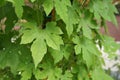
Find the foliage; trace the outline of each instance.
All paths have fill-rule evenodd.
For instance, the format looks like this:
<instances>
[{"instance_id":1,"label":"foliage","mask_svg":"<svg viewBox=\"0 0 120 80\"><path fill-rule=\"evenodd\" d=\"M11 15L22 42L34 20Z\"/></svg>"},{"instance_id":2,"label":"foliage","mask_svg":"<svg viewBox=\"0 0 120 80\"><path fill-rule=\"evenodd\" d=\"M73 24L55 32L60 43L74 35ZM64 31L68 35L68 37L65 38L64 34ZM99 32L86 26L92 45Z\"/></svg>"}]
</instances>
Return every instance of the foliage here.
<instances>
[{"instance_id":1,"label":"foliage","mask_svg":"<svg viewBox=\"0 0 120 80\"><path fill-rule=\"evenodd\" d=\"M116 44L112 38L106 35L102 35L99 31L102 26L106 30L106 26L105 21L110 21L117 25L117 22L114 15L117 11L115 7L112 3L112 0L29 0L1 0L0 5L0 62L0 79L5 80L112 80L112 78L107 75L102 68L103 63L104 64L103 60L101 56L102 55L98 48L104 47L104 51L108 53L110 57L114 57L114 53L120 46Z\"/></svg>"}]
</instances>

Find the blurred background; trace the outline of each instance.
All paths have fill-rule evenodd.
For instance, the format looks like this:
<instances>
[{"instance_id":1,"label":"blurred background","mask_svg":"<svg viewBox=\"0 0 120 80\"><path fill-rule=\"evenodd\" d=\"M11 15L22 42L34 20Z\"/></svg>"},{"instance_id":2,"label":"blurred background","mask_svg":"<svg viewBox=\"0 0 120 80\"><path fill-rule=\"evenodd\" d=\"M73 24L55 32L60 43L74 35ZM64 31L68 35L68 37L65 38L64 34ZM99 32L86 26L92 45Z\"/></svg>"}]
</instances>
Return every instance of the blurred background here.
<instances>
[{"instance_id":1,"label":"blurred background","mask_svg":"<svg viewBox=\"0 0 120 80\"><path fill-rule=\"evenodd\" d=\"M105 62L105 66L102 67L106 70L107 73L111 75L114 79L115 80L120 80L120 49L116 52L117 56L114 60L110 60L104 52L102 51ZM120 0L113 0L113 3L116 7L119 13L115 14L118 24L118 26L116 26L110 22L107 22L108 30L108 35L109 35L115 38L115 40L119 45L120 43ZM105 34L104 30L102 29L104 28L101 28L101 32L104 34Z\"/></svg>"}]
</instances>

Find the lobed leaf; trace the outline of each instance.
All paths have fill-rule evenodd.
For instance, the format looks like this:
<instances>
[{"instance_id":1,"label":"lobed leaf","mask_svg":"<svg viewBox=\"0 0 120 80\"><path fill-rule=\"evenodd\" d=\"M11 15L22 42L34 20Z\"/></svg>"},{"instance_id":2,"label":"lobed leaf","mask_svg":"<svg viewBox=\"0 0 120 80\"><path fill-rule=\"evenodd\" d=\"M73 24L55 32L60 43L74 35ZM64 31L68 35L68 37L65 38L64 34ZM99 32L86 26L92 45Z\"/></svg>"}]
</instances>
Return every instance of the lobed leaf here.
<instances>
[{"instance_id":1,"label":"lobed leaf","mask_svg":"<svg viewBox=\"0 0 120 80\"><path fill-rule=\"evenodd\" d=\"M45 41L42 39L36 39L33 43L31 47L32 55L35 65L35 69L39 63L40 62L41 62L44 56L47 52L47 47Z\"/></svg>"},{"instance_id":2,"label":"lobed leaf","mask_svg":"<svg viewBox=\"0 0 120 80\"><path fill-rule=\"evenodd\" d=\"M28 23L24 24L24 26L25 30L22 32L23 34L21 42L21 44L25 44L33 42L31 46L31 50L33 59L35 64L35 67L37 67L37 66L42 60L44 56L47 52L47 45L52 48L58 50L60 50L60 45L63 45L63 41L61 37L62 36L58 36L63 33L62 32L59 27L56 27L56 23L55 22L51 22L46 24L46 29L42 30L38 30L40 29L36 27L36 24L32 23Z\"/></svg>"}]
</instances>

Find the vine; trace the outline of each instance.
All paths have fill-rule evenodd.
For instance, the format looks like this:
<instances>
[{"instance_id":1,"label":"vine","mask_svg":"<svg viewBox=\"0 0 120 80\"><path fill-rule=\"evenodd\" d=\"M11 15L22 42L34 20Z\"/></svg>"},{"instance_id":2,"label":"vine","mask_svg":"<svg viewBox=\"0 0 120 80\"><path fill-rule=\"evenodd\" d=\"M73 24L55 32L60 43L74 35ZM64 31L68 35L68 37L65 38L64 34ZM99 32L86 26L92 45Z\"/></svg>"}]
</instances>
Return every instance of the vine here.
<instances>
[{"instance_id":1,"label":"vine","mask_svg":"<svg viewBox=\"0 0 120 80\"><path fill-rule=\"evenodd\" d=\"M112 0L2 0L0 4L0 13L1 11L0 20L0 79L5 80L113 80L108 74L107 75L101 66L105 64L102 57L102 54L98 48L104 47L104 51L108 53L109 57L116 57L112 54L114 54L116 50L120 48L120 46L115 43L114 39L106 35L101 34L99 30L102 26L106 31L107 27L105 23L107 21L113 22L117 27L117 22L114 13L118 13L115 7L112 3Z\"/></svg>"}]
</instances>

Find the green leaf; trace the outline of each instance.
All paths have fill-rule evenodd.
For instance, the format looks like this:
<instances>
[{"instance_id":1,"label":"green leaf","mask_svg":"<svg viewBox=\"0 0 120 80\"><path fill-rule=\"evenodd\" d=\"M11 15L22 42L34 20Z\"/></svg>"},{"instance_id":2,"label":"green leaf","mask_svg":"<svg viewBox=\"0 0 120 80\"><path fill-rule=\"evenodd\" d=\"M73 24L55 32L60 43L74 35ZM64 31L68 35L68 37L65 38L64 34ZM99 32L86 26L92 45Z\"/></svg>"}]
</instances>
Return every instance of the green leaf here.
<instances>
[{"instance_id":1,"label":"green leaf","mask_svg":"<svg viewBox=\"0 0 120 80\"><path fill-rule=\"evenodd\" d=\"M34 72L35 77L37 80L41 79L45 79L47 75L46 76L46 72L41 71L38 69L37 68Z\"/></svg>"},{"instance_id":2,"label":"green leaf","mask_svg":"<svg viewBox=\"0 0 120 80\"><path fill-rule=\"evenodd\" d=\"M64 2L69 0L60 0L62 1L58 0L55 0L55 8L57 13L61 18L62 19L64 20L62 21L68 21L67 17L68 18L67 10L67 6Z\"/></svg>"},{"instance_id":3,"label":"green leaf","mask_svg":"<svg viewBox=\"0 0 120 80\"><path fill-rule=\"evenodd\" d=\"M86 42L84 45L84 47L86 47L89 52L94 55L98 57L101 56L101 53L98 49L96 45L97 44L93 44L95 43L91 41L92 40L86 39L85 43Z\"/></svg>"},{"instance_id":4,"label":"green leaf","mask_svg":"<svg viewBox=\"0 0 120 80\"><path fill-rule=\"evenodd\" d=\"M49 22L46 24L46 29L44 30L52 34L63 34L62 30L57 26L55 25L57 25L56 22Z\"/></svg>"},{"instance_id":5,"label":"green leaf","mask_svg":"<svg viewBox=\"0 0 120 80\"><path fill-rule=\"evenodd\" d=\"M120 48L120 45L115 42L114 38L107 36L104 35L103 37L104 39L102 42L102 43L104 47L104 51L109 54L110 59L111 58L113 58L117 55L115 55L116 51Z\"/></svg>"},{"instance_id":6,"label":"green leaf","mask_svg":"<svg viewBox=\"0 0 120 80\"><path fill-rule=\"evenodd\" d=\"M59 61L63 59L63 54L61 50L59 51L60 50L49 49L49 51L51 54L54 60L54 63L58 63Z\"/></svg>"},{"instance_id":7,"label":"green leaf","mask_svg":"<svg viewBox=\"0 0 120 80\"><path fill-rule=\"evenodd\" d=\"M50 22L46 24L46 28L43 30L42 30L35 26L37 25L33 23L26 23L23 25L24 27L23 26L24 30L22 32L23 34L21 42L21 44L25 44L33 42L32 46L31 47L32 55L35 65L36 68L39 62L40 63L42 59L46 53L47 52L47 48L46 45L47 45L52 48L58 50L60 50L60 45L64 44L63 43L63 41L61 37L62 36L58 36L63 33L62 32L59 27L57 27L55 22Z\"/></svg>"},{"instance_id":8,"label":"green leaf","mask_svg":"<svg viewBox=\"0 0 120 80\"><path fill-rule=\"evenodd\" d=\"M40 68L44 69L39 73L42 74L42 77L39 78L46 79L47 78L49 80L59 80L61 76L62 72L62 69L55 67L53 65L48 59L47 62L46 62L40 65L42 66Z\"/></svg>"},{"instance_id":9,"label":"green leaf","mask_svg":"<svg viewBox=\"0 0 120 80\"><path fill-rule=\"evenodd\" d=\"M92 32L90 28L86 26L84 26L82 27L83 33L83 35L88 38L91 39L92 39Z\"/></svg>"},{"instance_id":10,"label":"green leaf","mask_svg":"<svg viewBox=\"0 0 120 80\"><path fill-rule=\"evenodd\" d=\"M80 44L75 46L75 51L76 55L80 54L82 49L82 46Z\"/></svg>"},{"instance_id":11,"label":"green leaf","mask_svg":"<svg viewBox=\"0 0 120 80\"><path fill-rule=\"evenodd\" d=\"M116 17L114 14L115 13L120 13L116 10L118 9L114 6L116 5L110 4L108 4L110 13L109 15L111 19L110 21L113 23L117 26L118 25Z\"/></svg>"},{"instance_id":12,"label":"green leaf","mask_svg":"<svg viewBox=\"0 0 120 80\"><path fill-rule=\"evenodd\" d=\"M75 36L75 38L73 38L73 42L76 44L78 44L74 47L76 55L80 54L81 53L82 45L81 43L80 45L80 40L78 36Z\"/></svg>"},{"instance_id":13,"label":"green leaf","mask_svg":"<svg viewBox=\"0 0 120 80\"><path fill-rule=\"evenodd\" d=\"M63 42L60 36L59 36L52 34L54 35L47 34L45 31L45 36L46 42L48 46L54 48L52 49L60 50L60 45L64 43Z\"/></svg>"},{"instance_id":14,"label":"green leaf","mask_svg":"<svg viewBox=\"0 0 120 80\"><path fill-rule=\"evenodd\" d=\"M60 0L57 0L55 1L55 8L57 13L66 24L66 30L67 30L68 35L70 36L72 34L73 31L73 24L74 22L72 22L73 20L76 21L75 23L78 22L75 20L76 19L76 16L74 14L71 15L71 12L74 13L74 12L71 11L73 9L70 9L68 10L68 6L71 7L70 1L69 0L62 0L60 1ZM71 17L70 19L69 17ZM73 15L73 16L72 16ZM77 19L78 19L78 18ZM71 22L72 22L72 23Z\"/></svg>"},{"instance_id":15,"label":"green leaf","mask_svg":"<svg viewBox=\"0 0 120 80\"><path fill-rule=\"evenodd\" d=\"M88 73L86 69L85 70L85 66L81 66L83 65L79 66L77 78L79 79L77 80L81 80L85 79L86 80L88 77Z\"/></svg>"},{"instance_id":16,"label":"green leaf","mask_svg":"<svg viewBox=\"0 0 120 80\"><path fill-rule=\"evenodd\" d=\"M102 66L103 60L101 56L101 52L98 49L96 45L102 46L104 47L104 51L108 53L110 58L114 53L120 46L114 42L112 38L104 36L102 37L99 33L99 29L104 26L106 21L110 21L117 25L114 13L117 12L115 7L112 3L112 0L93 0L89 1L88 5L83 5L85 0L58 0L27 0L31 2L27 4L23 2L26 0L0 0L0 26L5 25L5 34L0 29L0 79L3 80L40 80L109 80L113 80L100 68L96 68ZM51 11L55 8L55 21L51 20ZM14 30L18 25L21 30ZM3 18L6 18L6 22L4 24Z\"/></svg>"},{"instance_id":17,"label":"green leaf","mask_svg":"<svg viewBox=\"0 0 120 80\"><path fill-rule=\"evenodd\" d=\"M43 35L45 34L41 33L42 31L37 28L36 25L37 24L31 23L25 23L23 28L24 28L26 29L22 32L23 34L21 42L21 44L25 44L33 42L32 46L31 47L32 56L34 61L35 66L36 68L38 64L39 64L46 53L47 51L46 43L45 43Z\"/></svg>"},{"instance_id":18,"label":"green leaf","mask_svg":"<svg viewBox=\"0 0 120 80\"><path fill-rule=\"evenodd\" d=\"M99 0L98 1L94 1L92 5L91 6L90 11L93 12L94 16L95 14L95 18L99 20L100 18L100 16L104 18L104 19L112 22L117 26L117 21L115 17L114 13L117 13L117 11L115 7L112 3L112 1L108 1L108 0L107 1L103 1L103 2ZM104 12L104 13L103 14L103 12Z\"/></svg>"},{"instance_id":19,"label":"green leaf","mask_svg":"<svg viewBox=\"0 0 120 80\"><path fill-rule=\"evenodd\" d=\"M26 80L31 79L32 74L31 70L27 70L27 71L22 72L21 76L22 76L21 80Z\"/></svg>"},{"instance_id":20,"label":"green leaf","mask_svg":"<svg viewBox=\"0 0 120 80\"><path fill-rule=\"evenodd\" d=\"M22 27L26 29L22 31L23 35L21 40L21 44L25 44L30 43L37 37L38 34L39 36L39 32L37 26L36 28L36 24L32 23L25 23L23 26L25 27ZM27 29L28 29L28 30L27 31Z\"/></svg>"},{"instance_id":21,"label":"green leaf","mask_svg":"<svg viewBox=\"0 0 120 80\"><path fill-rule=\"evenodd\" d=\"M79 17L75 10L71 5L70 1L68 0L63 0L59 1L61 0L56 0L55 3L55 8L57 13L65 23L66 25L67 34L70 36L72 34L73 30L73 25L78 23L79 19ZM61 7L61 5L62 5L62 6ZM62 10L62 11L61 12L61 10Z\"/></svg>"},{"instance_id":22,"label":"green leaf","mask_svg":"<svg viewBox=\"0 0 120 80\"><path fill-rule=\"evenodd\" d=\"M5 5L5 0L1 0L0 5L0 7L4 5Z\"/></svg>"},{"instance_id":23,"label":"green leaf","mask_svg":"<svg viewBox=\"0 0 120 80\"><path fill-rule=\"evenodd\" d=\"M8 47L10 48L5 50L7 51L0 51L1 55L0 53L0 61L1 65L0 63L0 68L5 68L7 66L11 68L11 72L14 73L18 72L17 71L17 68L19 63L19 59L18 52L14 49L12 48L14 47ZM12 49L15 51L10 50ZM17 47L16 46L16 48L17 48Z\"/></svg>"},{"instance_id":24,"label":"green leaf","mask_svg":"<svg viewBox=\"0 0 120 80\"><path fill-rule=\"evenodd\" d=\"M81 48L84 47L90 52L95 55L98 56L100 55L100 52L94 43L89 39L85 37L82 37L82 38L78 36L76 36L73 38L73 42L78 45L75 46L75 48L76 54L80 54L81 52Z\"/></svg>"},{"instance_id":25,"label":"green leaf","mask_svg":"<svg viewBox=\"0 0 120 80\"><path fill-rule=\"evenodd\" d=\"M11 0L14 1L13 6L14 4L16 14L18 18L22 18L23 11L23 7L22 7L24 4L24 0Z\"/></svg>"},{"instance_id":26,"label":"green leaf","mask_svg":"<svg viewBox=\"0 0 120 80\"><path fill-rule=\"evenodd\" d=\"M32 42L35 38L35 33L34 35L32 31L25 31L24 34L23 38L22 36L21 44L26 44Z\"/></svg>"},{"instance_id":27,"label":"green leaf","mask_svg":"<svg viewBox=\"0 0 120 80\"><path fill-rule=\"evenodd\" d=\"M87 37L88 39L93 39L94 38L92 29L98 30L100 26L96 23L96 21L93 20L91 20L91 17L90 16L88 16L83 19L80 19L80 21L77 28L77 32L79 32L80 33L82 28L82 34L83 34L83 36ZM86 12L87 13L87 12ZM86 15L87 15L87 14Z\"/></svg>"},{"instance_id":28,"label":"green leaf","mask_svg":"<svg viewBox=\"0 0 120 80\"><path fill-rule=\"evenodd\" d=\"M79 17L75 11L72 7L68 7L68 12L67 10L68 14L68 20L64 21L66 23L66 27L67 33L70 37L71 33L72 35L73 29L74 24L77 24L79 20Z\"/></svg>"},{"instance_id":29,"label":"green leaf","mask_svg":"<svg viewBox=\"0 0 120 80\"><path fill-rule=\"evenodd\" d=\"M32 55L35 65L36 68L39 63L40 61L41 63L42 58L43 58L47 51L47 47L44 40L42 39L38 39L34 41L31 47Z\"/></svg>"},{"instance_id":30,"label":"green leaf","mask_svg":"<svg viewBox=\"0 0 120 80\"><path fill-rule=\"evenodd\" d=\"M66 26L67 34L70 36L72 34L73 30L73 25L71 23L67 23Z\"/></svg>"},{"instance_id":31,"label":"green leaf","mask_svg":"<svg viewBox=\"0 0 120 80\"><path fill-rule=\"evenodd\" d=\"M80 18L79 17L79 16L74 8L74 7L69 6L68 9L67 13L68 11L68 21L71 21L68 23L77 24L78 23Z\"/></svg>"},{"instance_id":32,"label":"green leaf","mask_svg":"<svg viewBox=\"0 0 120 80\"><path fill-rule=\"evenodd\" d=\"M71 6L70 1L68 0L55 0L55 8L57 13L61 18L62 19L64 20L62 21L68 21L68 13L67 15L68 8L66 7ZM61 10L62 10L62 11L61 12Z\"/></svg>"},{"instance_id":33,"label":"green leaf","mask_svg":"<svg viewBox=\"0 0 120 80\"><path fill-rule=\"evenodd\" d=\"M75 52L78 56L78 54L82 53L83 56L82 56L85 61L88 68L90 68L90 67L95 65L96 61L95 61L96 58L94 57L99 57L101 53L100 52L94 43L89 39L85 37L82 37L82 38L78 36L77 36L73 38L73 42L77 45L74 47L75 51ZM97 61L98 63L99 61L100 60Z\"/></svg>"},{"instance_id":34,"label":"green leaf","mask_svg":"<svg viewBox=\"0 0 120 80\"><path fill-rule=\"evenodd\" d=\"M90 74L92 75L92 79L95 80L114 80L109 76L101 69L96 69Z\"/></svg>"},{"instance_id":35,"label":"green leaf","mask_svg":"<svg viewBox=\"0 0 120 80\"><path fill-rule=\"evenodd\" d=\"M54 5L54 3L53 5L54 0L44 0L43 6L45 11L47 15L48 16L52 10Z\"/></svg>"},{"instance_id":36,"label":"green leaf","mask_svg":"<svg viewBox=\"0 0 120 80\"><path fill-rule=\"evenodd\" d=\"M10 67L11 69L11 71L14 75L17 71L17 68L19 64L20 60L19 62L19 52L21 48L22 47L18 44L11 43L11 38L12 34L11 33L7 33L9 34L0 35L1 36L0 39L0 48L1 46L0 53L0 61L1 65L0 63L0 68L4 69L6 67Z\"/></svg>"},{"instance_id":37,"label":"green leaf","mask_svg":"<svg viewBox=\"0 0 120 80\"><path fill-rule=\"evenodd\" d=\"M35 2L37 0L30 0L31 2Z\"/></svg>"},{"instance_id":38,"label":"green leaf","mask_svg":"<svg viewBox=\"0 0 120 80\"><path fill-rule=\"evenodd\" d=\"M61 76L61 80L72 80L73 74L72 76L71 72L66 70L65 74Z\"/></svg>"},{"instance_id":39,"label":"green leaf","mask_svg":"<svg viewBox=\"0 0 120 80\"><path fill-rule=\"evenodd\" d=\"M62 57L64 57L68 60L71 53L73 51L72 46L73 45L67 45L69 44L62 46L61 47L60 52L59 50L49 49L49 51L53 57L54 59L54 63L57 63L64 58Z\"/></svg>"},{"instance_id":40,"label":"green leaf","mask_svg":"<svg viewBox=\"0 0 120 80\"><path fill-rule=\"evenodd\" d=\"M62 32L57 26L56 28L56 23L54 22L50 22L52 23L47 23L46 28L44 31L43 35L44 35L46 42L48 46L54 48L52 49L60 50L60 45L64 44L63 43L63 42L62 38L57 34L62 34Z\"/></svg>"},{"instance_id":41,"label":"green leaf","mask_svg":"<svg viewBox=\"0 0 120 80\"><path fill-rule=\"evenodd\" d=\"M83 52L82 56L83 54L83 58L86 62L87 67L90 68L93 64L94 66L94 55L89 52L88 51L84 46L82 49L82 54Z\"/></svg>"},{"instance_id":42,"label":"green leaf","mask_svg":"<svg viewBox=\"0 0 120 80\"><path fill-rule=\"evenodd\" d=\"M5 0L13 3L14 3L14 0Z\"/></svg>"},{"instance_id":43,"label":"green leaf","mask_svg":"<svg viewBox=\"0 0 120 80\"><path fill-rule=\"evenodd\" d=\"M74 50L73 49L73 45L69 44L65 44L67 45L64 45L63 50L63 54L66 59L69 60L69 58L71 54Z\"/></svg>"}]
</instances>

